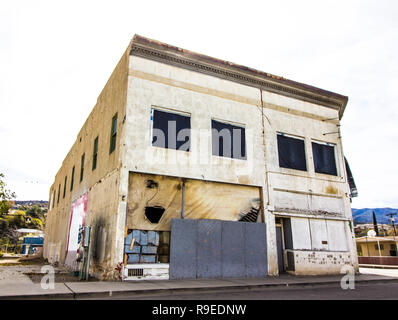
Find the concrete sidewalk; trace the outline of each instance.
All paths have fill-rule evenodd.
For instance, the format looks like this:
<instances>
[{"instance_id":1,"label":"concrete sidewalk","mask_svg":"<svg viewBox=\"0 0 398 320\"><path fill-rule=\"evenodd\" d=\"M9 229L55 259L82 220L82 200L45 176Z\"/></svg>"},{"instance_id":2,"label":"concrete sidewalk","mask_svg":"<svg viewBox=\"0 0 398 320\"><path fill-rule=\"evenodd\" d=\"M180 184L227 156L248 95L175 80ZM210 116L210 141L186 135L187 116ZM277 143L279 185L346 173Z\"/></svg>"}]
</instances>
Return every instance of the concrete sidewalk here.
<instances>
[{"instance_id":1,"label":"concrete sidewalk","mask_svg":"<svg viewBox=\"0 0 398 320\"><path fill-rule=\"evenodd\" d=\"M248 290L280 287L301 286L339 285L343 275L331 276L300 276L282 275L277 277L258 278L250 279L211 279L189 280L149 280L129 282L99 282L95 281L85 282L75 282L55 283L54 289L42 289L40 284L32 284L22 283L5 285L0 287L0 299L79 299L101 297L131 295L165 294L192 291L197 291L204 292L208 291L237 290L241 291ZM398 277L369 274L361 274L355 276L355 283L398 282Z\"/></svg>"}]
</instances>

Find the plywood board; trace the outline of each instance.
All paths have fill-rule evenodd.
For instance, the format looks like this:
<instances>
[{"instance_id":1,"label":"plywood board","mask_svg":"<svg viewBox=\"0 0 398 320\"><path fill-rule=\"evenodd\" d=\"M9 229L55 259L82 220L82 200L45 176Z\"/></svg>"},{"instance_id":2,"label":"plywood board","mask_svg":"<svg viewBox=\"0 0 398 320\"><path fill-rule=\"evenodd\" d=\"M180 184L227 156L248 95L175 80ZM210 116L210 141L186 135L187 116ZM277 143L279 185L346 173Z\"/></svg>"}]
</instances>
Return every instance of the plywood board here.
<instances>
[{"instance_id":1,"label":"plywood board","mask_svg":"<svg viewBox=\"0 0 398 320\"><path fill-rule=\"evenodd\" d=\"M183 182L182 178L178 178L166 176L135 173L130 173L129 180L128 211L128 228L132 229L170 231L171 223L171 218L181 218L182 198L182 186ZM248 212L253 206L258 208L260 193L258 187L231 184L189 179L185 179L184 212L184 218L189 219L213 219L235 221L239 220L241 214ZM145 206L159 206L165 208L165 212L158 223L151 223L145 215ZM156 183L151 189L146 186L149 179Z\"/></svg>"}]
</instances>

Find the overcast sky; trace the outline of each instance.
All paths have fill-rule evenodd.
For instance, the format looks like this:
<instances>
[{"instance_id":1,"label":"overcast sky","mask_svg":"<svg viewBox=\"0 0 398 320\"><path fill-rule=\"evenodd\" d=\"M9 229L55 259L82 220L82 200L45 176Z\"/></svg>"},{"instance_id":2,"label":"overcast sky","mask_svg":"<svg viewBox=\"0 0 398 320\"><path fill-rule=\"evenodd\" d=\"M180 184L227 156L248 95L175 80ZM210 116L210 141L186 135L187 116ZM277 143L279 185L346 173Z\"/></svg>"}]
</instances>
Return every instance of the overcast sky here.
<instances>
[{"instance_id":1,"label":"overcast sky","mask_svg":"<svg viewBox=\"0 0 398 320\"><path fill-rule=\"evenodd\" d=\"M359 197L353 200L353 207L398 207L398 110L397 106L398 70L398 1L248 1L84 1L0 1L0 171L5 174L8 187L17 193L17 200L48 200L48 193L55 175L112 71L135 33L193 51L230 61L349 96L349 100L342 122L343 147L357 183Z\"/></svg>"}]
</instances>

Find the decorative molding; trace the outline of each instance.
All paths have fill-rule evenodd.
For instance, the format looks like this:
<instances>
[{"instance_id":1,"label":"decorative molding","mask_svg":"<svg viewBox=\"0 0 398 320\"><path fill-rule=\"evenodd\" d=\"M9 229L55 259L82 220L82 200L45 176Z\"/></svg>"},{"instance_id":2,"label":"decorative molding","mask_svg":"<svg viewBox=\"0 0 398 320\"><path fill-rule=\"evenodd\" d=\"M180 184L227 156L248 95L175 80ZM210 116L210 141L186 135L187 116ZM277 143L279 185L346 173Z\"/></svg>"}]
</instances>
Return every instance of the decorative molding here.
<instances>
[{"instance_id":1,"label":"decorative molding","mask_svg":"<svg viewBox=\"0 0 398 320\"><path fill-rule=\"evenodd\" d=\"M161 44L149 42L144 44L134 42L133 40L130 51L130 55L141 57L170 65L213 76L223 79L235 82L292 98L298 99L338 110L341 117L347 102L347 97L342 96L302 84L287 80L288 84L271 76L267 79L265 76L253 75L254 71L246 70L232 64L226 65L220 65L221 63L211 61L209 57L198 55L199 58L191 58L181 49L177 53L171 52L169 47L163 50L158 48ZM205 58L209 59L210 63L204 62Z\"/></svg>"}]
</instances>

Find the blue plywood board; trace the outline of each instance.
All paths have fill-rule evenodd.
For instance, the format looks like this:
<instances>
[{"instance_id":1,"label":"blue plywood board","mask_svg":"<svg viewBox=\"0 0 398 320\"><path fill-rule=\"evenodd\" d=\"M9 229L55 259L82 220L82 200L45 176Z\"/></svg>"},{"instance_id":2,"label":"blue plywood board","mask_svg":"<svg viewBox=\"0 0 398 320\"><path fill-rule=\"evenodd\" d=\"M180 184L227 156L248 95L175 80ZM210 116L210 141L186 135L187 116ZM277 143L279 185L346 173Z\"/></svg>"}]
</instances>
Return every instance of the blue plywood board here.
<instances>
[{"instance_id":1,"label":"blue plywood board","mask_svg":"<svg viewBox=\"0 0 398 320\"><path fill-rule=\"evenodd\" d=\"M155 263L156 261L156 255L141 255L140 258L140 263Z\"/></svg>"},{"instance_id":2,"label":"blue plywood board","mask_svg":"<svg viewBox=\"0 0 398 320\"><path fill-rule=\"evenodd\" d=\"M157 252L157 247L155 246L142 246L142 254L156 254Z\"/></svg>"},{"instance_id":3,"label":"blue plywood board","mask_svg":"<svg viewBox=\"0 0 398 320\"><path fill-rule=\"evenodd\" d=\"M138 254L128 254L128 256L127 263L130 264L135 263L139 263L140 261L139 262L140 258L140 255Z\"/></svg>"},{"instance_id":4,"label":"blue plywood board","mask_svg":"<svg viewBox=\"0 0 398 320\"><path fill-rule=\"evenodd\" d=\"M158 246L159 244L159 233L156 231L148 231L148 245Z\"/></svg>"},{"instance_id":5,"label":"blue plywood board","mask_svg":"<svg viewBox=\"0 0 398 320\"><path fill-rule=\"evenodd\" d=\"M246 274L245 262L245 224L240 222L224 221L222 224L222 278L242 277Z\"/></svg>"},{"instance_id":6,"label":"blue plywood board","mask_svg":"<svg viewBox=\"0 0 398 320\"><path fill-rule=\"evenodd\" d=\"M140 253L140 249L141 247L137 244L135 243L132 249L130 251L130 244L126 244L125 247L125 253L129 254L132 253Z\"/></svg>"},{"instance_id":7,"label":"blue plywood board","mask_svg":"<svg viewBox=\"0 0 398 320\"><path fill-rule=\"evenodd\" d=\"M172 219L170 245L170 269L169 273L170 279L191 279L196 278L197 271L196 260L197 262L196 256L197 220L185 219Z\"/></svg>"},{"instance_id":8,"label":"blue plywood board","mask_svg":"<svg viewBox=\"0 0 398 320\"><path fill-rule=\"evenodd\" d=\"M197 278L218 278L222 277L222 252L221 241L222 221L218 220L198 220L197 247Z\"/></svg>"}]
</instances>

